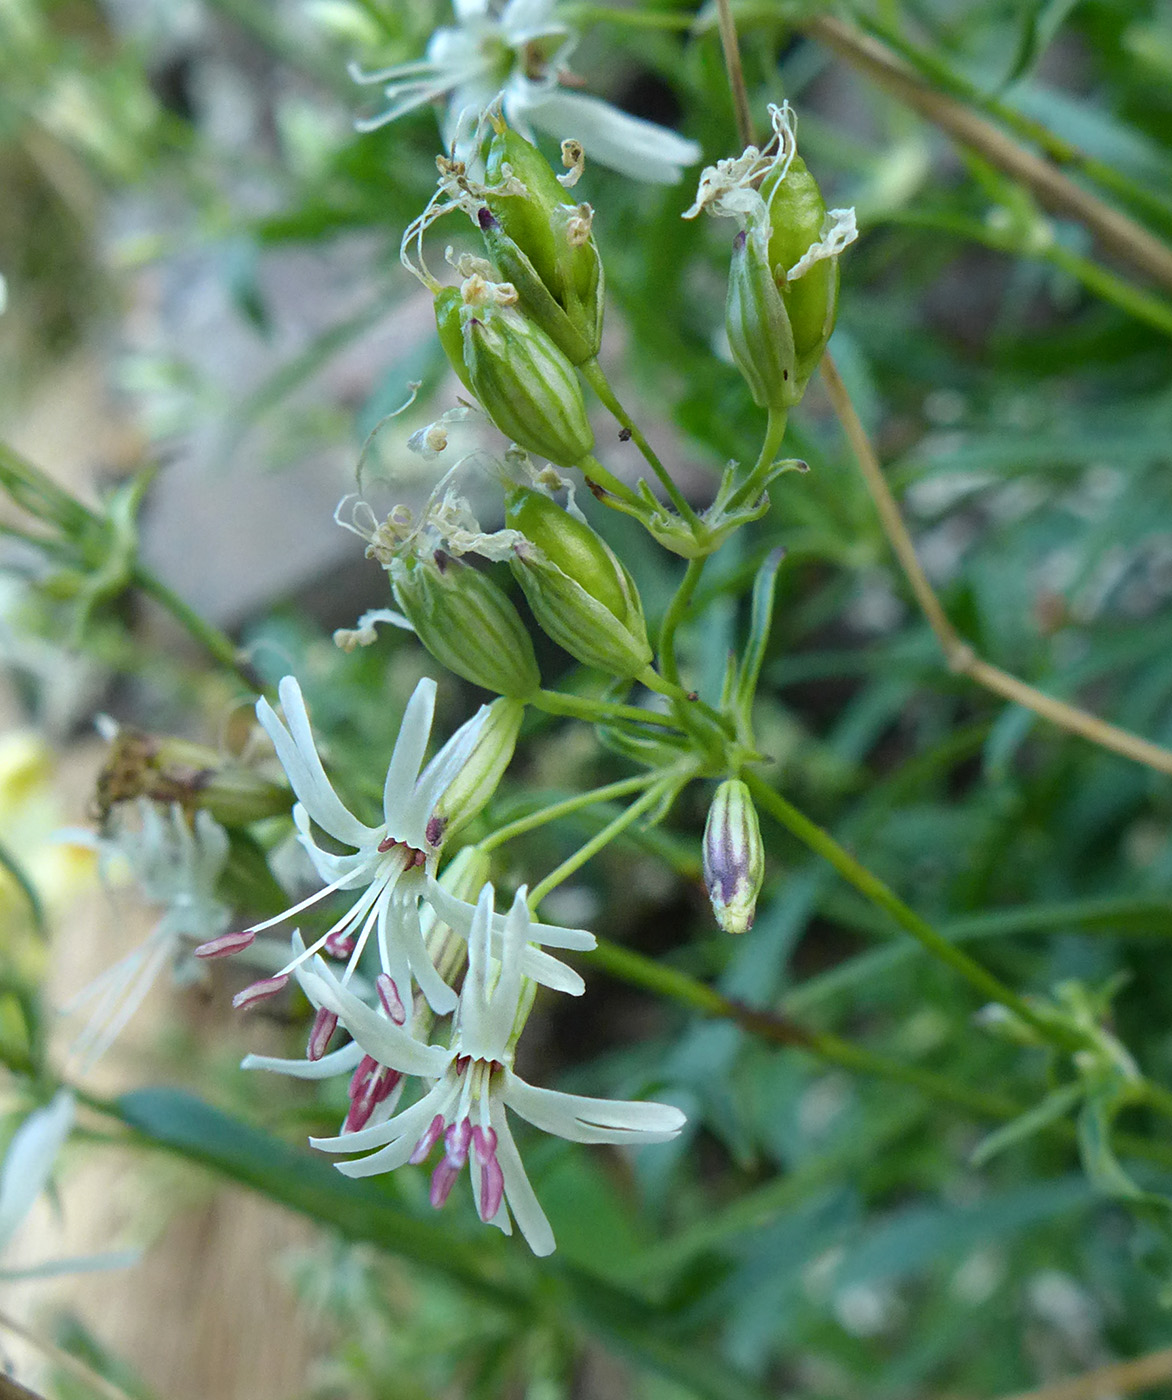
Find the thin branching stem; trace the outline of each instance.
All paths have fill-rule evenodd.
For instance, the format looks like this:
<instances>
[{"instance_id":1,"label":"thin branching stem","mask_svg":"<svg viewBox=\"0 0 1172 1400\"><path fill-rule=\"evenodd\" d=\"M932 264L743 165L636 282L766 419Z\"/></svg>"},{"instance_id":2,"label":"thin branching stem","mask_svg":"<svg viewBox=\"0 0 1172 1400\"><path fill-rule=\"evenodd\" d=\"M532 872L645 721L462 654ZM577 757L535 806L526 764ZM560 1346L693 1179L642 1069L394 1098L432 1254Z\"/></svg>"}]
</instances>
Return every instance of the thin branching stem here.
<instances>
[{"instance_id":1,"label":"thin branching stem","mask_svg":"<svg viewBox=\"0 0 1172 1400\"><path fill-rule=\"evenodd\" d=\"M1102 720L1077 707L1049 695L980 658L952 626L919 561L916 550L873 447L829 352L821 361L821 372L830 401L850 444L889 541L916 600L940 646L951 671L966 676L995 693L1092 742L1166 774L1172 774L1172 751Z\"/></svg>"},{"instance_id":2,"label":"thin branching stem","mask_svg":"<svg viewBox=\"0 0 1172 1400\"><path fill-rule=\"evenodd\" d=\"M536 811L499 827L478 843L480 849L486 853L521 835L587 807L606 803L646 788L658 780L657 772L639 774L604 785L545 806Z\"/></svg>"}]
</instances>

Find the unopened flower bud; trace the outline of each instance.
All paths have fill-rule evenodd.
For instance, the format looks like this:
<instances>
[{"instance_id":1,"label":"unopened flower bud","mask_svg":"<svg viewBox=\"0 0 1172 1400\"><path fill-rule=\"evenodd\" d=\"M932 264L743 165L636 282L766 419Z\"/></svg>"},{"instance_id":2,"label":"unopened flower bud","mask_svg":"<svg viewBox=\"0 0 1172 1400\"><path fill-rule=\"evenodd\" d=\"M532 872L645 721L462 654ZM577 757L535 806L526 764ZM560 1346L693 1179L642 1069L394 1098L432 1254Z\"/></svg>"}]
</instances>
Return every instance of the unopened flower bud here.
<instances>
[{"instance_id":1,"label":"unopened flower bud","mask_svg":"<svg viewBox=\"0 0 1172 1400\"><path fill-rule=\"evenodd\" d=\"M463 354L470 384L485 411L500 431L526 450L567 468L577 465L593 448L595 438L588 422L582 389L573 366L545 331L514 308L505 306L486 309L487 314L469 314L469 307L463 313Z\"/></svg>"},{"instance_id":2,"label":"unopened flower bud","mask_svg":"<svg viewBox=\"0 0 1172 1400\"><path fill-rule=\"evenodd\" d=\"M740 779L728 779L718 788L708 814L703 841L703 875L717 923L726 933L745 933L753 924L756 902L764 880L764 853L758 820L748 787Z\"/></svg>"},{"instance_id":3,"label":"unopened flower bud","mask_svg":"<svg viewBox=\"0 0 1172 1400\"><path fill-rule=\"evenodd\" d=\"M786 410L800 399L802 393L797 383L795 346L789 318L760 239L741 231L734 241L726 306L726 328L733 357L760 408Z\"/></svg>"},{"instance_id":4,"label":"unopened flower bud","mask_svg":"<svg viewBox=\"0 0 1172 1400\"><path fill-rule=\"evenodd\" d=\"M571 515L541 492L519 487L506 496L506 523L524 535L529 547L518 546L510 563L540 626L558 644L583 663L625 678L638 675L649 665L652 655L640 600L634 581L619 559L589 525Z\"/></svg>"},{"instance_id":5,"label":"unopened flower bud","mask_svg":"<svg viewBox=\"0 0 1172 1400\"><path fill-rule=\"evenodd\" d=\"M287 812L290 800L289 789L266 778L247 765L200 744L172 737L151 735L135 729L119 727L114 734L105 764L97 780L95 804L99 818L104 821L115 804L144 797L165 805L177 803L189 811L206 810L218 823L240 825Z\"/></svg>"},{"instance_id":6,"label":"unopened flower bud","mask_svg":"<svg viewBox=\"0 0 1172 1400\"><path fill-rule=\"evenodd\" d=\"M424 646L444 667L472 683L502 695L524 699L540 688L540 677L530 635L515 606L488 574L439 550L433 555L412 555L392 559L389 568L395 598Z\"/></svg>"},{"instance_id":7,"label":"unopened flower bud","mask_svg":"<svg viewBox=\"0 0 1172 1400\"><path fill-rule=\"evenodd\" d=\"M492 703L470 756L453 781L438 800L428 826L427 836L432 845L438 845L480 813L491 798L512 758L524 711L523 703L514 699L501 698Z\"/></svg>"}]
</instances>

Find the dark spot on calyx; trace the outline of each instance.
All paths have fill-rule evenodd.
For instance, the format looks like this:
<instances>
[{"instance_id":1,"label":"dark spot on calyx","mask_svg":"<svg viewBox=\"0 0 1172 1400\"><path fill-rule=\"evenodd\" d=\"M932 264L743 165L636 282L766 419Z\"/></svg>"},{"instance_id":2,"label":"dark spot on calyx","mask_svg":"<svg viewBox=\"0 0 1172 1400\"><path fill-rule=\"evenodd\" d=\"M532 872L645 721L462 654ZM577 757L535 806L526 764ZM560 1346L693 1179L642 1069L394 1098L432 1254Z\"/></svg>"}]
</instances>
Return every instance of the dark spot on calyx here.
<instances>
[{"instance_id":1,"label":"dark spot on calyx","mask_svg":"<svg viewBox=\"0 0 1172 1400\"><path fill-rule=\"evenodd\" d=\"M490 229L498 226L498 221L487 207L481 207L477 213L478 224L481 229L486 231Z\"/></svg>"}]
</instances>

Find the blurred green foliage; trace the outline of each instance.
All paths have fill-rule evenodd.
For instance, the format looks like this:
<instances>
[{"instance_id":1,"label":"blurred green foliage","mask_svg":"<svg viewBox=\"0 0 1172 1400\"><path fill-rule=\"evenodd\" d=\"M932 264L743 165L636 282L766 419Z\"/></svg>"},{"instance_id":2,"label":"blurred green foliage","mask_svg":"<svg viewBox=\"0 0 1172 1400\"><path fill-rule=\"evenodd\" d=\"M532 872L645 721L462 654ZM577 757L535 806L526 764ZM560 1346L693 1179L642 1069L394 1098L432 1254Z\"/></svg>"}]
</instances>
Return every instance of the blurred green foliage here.
<instances>
[{"instance_id":1,"label":"blurred green foliage","mask_svg":"<svg viewBox=\"0 0 1172 1400\"><path fill-rule=\"evenodd\" d=\"M309 1395L583 1395L599 1347L623 1359L634 1396L997 1394L1163 1343L1171 1262L1160 1220L1130 1211L1080 1169L1073 1130L1024 1134L976 1166L971 1155L998 1123L911 1085L860 1074L646 996L596 972L582 1003L549 1008L539 1035L543 1081L586 1092L667 1097L689 1111L686 1139L630 1161L548 1140L526 1142L526 1158L560 1240L555 1262L540 1266L478 1227L465 1199L437 1219L410 1173L362 1189L262 1135L332 1127L341 1111L335 1087L270 1091L209 1060L206 1093L240 1116L141 1094L117 1109L141 1133L397 1256L324 1244L297 1273L298 1288L324 1302L341 1338ZM857 205L863 237L846 256L835 355L953 622L989 661L1157 742L1172 744L1172 418L1167 293L1097 247L1085 230L853 71L807 33L815 5L737 4L753 112L785 97L799 109L802 152L836 203ZM907 592L841 431L816 388L792 419L786 450L812 467L775 485L773 508L715 561L683 638L685 671L709 697L747 620L748 582L771 549L786 550L757 721L770 779L912 904L1019 991L1045 998L1062 982L1115 990L1109 1025L1151 1081L1172 1081L1172 789L1167 778L1061 732L949 672ZM345 58L372 67L417 57L447 6L384 0L302 6L216 0L188 35L114 6L5 0L0 12L0 252L13 307L0 329L14 387L79 338L114 336L121 287L137 268L192 248L212 249L238 315L263 330L273 315L257 272L277 247L333 248L360 234L378 294L370 308L345 315L226 416L228 452L412 288L396 263L399 233L431 193L437 137L429 110L366 136L348 127L365 96L345 80ZM737 942L716 934L697 879L705 794L689 792L664 827L623 838L580 876L597 930L760 1010L779 1010L893 1060L1028 1109L1072 1084L1069 1068L978 1023L975 996L789 837L771 836L769 878L755 929ZM1040 0L1029 5L859 0L840 14L897 49L932 85L1014 132L1029 120L1086 154L1069 175L1165 239L1172 235L1172 42L1160 0ZM719 347L729 230L679 221L691 188L648 188L591 167L584 181L608 275L613 360L641 403L661 409L690 463L710 471L756 455L764 420ZM589 28L576 63L590 87L697 138L709 161L739 149L713 14L672 5L565 8ZM424 659L400 636L343 658L293 599L245 632L266 680L296 670L348 796L376 802L388 738ZM516 765L478 830L628 771L620 760L546 716L533 717ZM651 621L665 608L678 570L631 522L599 511L591 516L635 574ZM264 88L265 137L241 146L211 117L214 66ZM556 864L607 819L582 813L511 846L505 885ZM359 445L417 369L434 388L437 363L391 364L368 398L329 418ZM1118 1125L1165 1148L1156 1163L1119 1150L1137 1192L1172 1188L1166 1121L1136 1103ZM115 214L150 194L169 211L144 238L117 237ZM186 393L178 344L145 377ZM471 697L446 679L444 721L454 723Z\"/></svg>"}]
</instances>

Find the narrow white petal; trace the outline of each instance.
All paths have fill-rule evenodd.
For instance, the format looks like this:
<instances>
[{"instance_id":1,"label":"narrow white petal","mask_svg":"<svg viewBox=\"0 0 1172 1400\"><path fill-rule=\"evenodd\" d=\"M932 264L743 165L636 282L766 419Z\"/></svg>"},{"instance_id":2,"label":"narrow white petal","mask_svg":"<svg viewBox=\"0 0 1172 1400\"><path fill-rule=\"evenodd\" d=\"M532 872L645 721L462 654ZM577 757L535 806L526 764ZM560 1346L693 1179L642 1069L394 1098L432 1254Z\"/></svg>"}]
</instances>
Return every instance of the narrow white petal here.
<instances>
[{"instance_id":1,"label":"narrow white petal","mask_svg":"<svg viewBox=\"0 0 1172 1400\"><path fill-rule=\"evenodd\" d=\"M323 966L304 975L304 985L317 1004L334 1012L364 1051L380 1062L404 1073L434 1078L444 1074L450 1053L437 1046L425 1045L363 1002L344 987Z\"/></svg>"},{"instance_id":2,"label":"narrow white petal","mask_svg":"<svg viewBox=\"0 0 1172 1400\"><path fill-rule=\"evenodd\" d=\"M438 1113L442 1113L446 1101L450 1096L450 1087L441 1080L424 1098L397 1115L379 1124L331 1137L310 1137L310 1144L319 1150L337 1153L358 1152L406 1140L410 1144L403 1161L407 1160L424 1131Z\"/></svg>"},{"instance_id":3,"label":"narrow white petal","mask_svg":"<svg viewBox=\"0 0 1172 1400\"><path fill-rule=\"evenodd\" d=\"M395 832L400 813L414 790L424 758L432 724L437 686L433 680L424 677L416 686L404 713L384 785L384 816L389 832Z\"/></svg>"},{"instance_id":4,"label":"narrow white petal","mask_svg":"<svg viewBox=\"0 0 1172 1400\"><path fill-rule=\"evenodd\" d=\"M30 1114L13 1135L0 1172L0 1247L6 1244L47 1182L56 1158L73 1125L75 1107L72 1095L64 1090L58 1092L49 1105Z\"/></svg>"},{"instance_id":5,"label":"narrow white petal","mask_svg":"<svg viewBox=\"0 0 1172 1400\"><path fill-rule=\"evenodd\" d=\"M522 972L533 981L551 990L575 996L583 995L586 983L576 971L544 951L531 945L522 950L521 965Z\"/></svg>"},{"instance_id":6,"label":"narrow white petal","mask_svg":"<svg viewBox=\"0 0 1172 1400\"><path fill-rule=\"evenodd\" d=\"M505 1197L520 1230L535 1255L543 1257L553 1252L557 1245L552 1230L532 1188L511 1134L502 1101L495 1094L490 1101L490 1122L497 1134L497 1158L503 1174Z\"/></svg>"},{"instance_id":7,"label":"narrow white petal","mask_svg":"<svg viewBox=\"0 0 1172 1400\"><path fill-rule=\"evenodd\" d=\"M402 1134L386 1146L368 1156L334 1164L341 1173L352 1178L362 1178L395 1170L406 1164L413 1153L416 1145L434 1115L416 1112L422 1107L421 1103L408 1110L396 1120L402 1125ZM335 1151L349 1150L345 1146L331 1149ZM411 1115L415 1115L409 1126L406 1121Z\"/></svg>"},{"instance_id":8,"label":"narrow white petal","mask_svg":"<svg viewBox=\"0 0 1172 1400\"><path fill-rule=\"evenodd\" d=\"M675 184L682 178L683 168L698 162L701 152L697 144L673 131L624 112L601 99L555 87L547 91L534 90L520 100L531 123L559 139L571 137L581 141L587 157L634 179L657 183Z\"/></svg>"},{"instance_id":9,"label":"narrow white petal","mask_svg":"<svg viewBox=\"0 0 1172 1400\"><path fill-rule=\"evenodd\" d=\"M475 715L461 726L437 753L420 776L411 799L410 806L413 823L423 828L439 800L470 758L489 714L489 706L481 706Z\"/></svg>"},{"instance_id":10,"label":"narrow white petal","mask_svg":"<svg viewBox=\"0 0 1172 1400\"><path fill-rule=\"evenodd\" d=\"M619 1101L581 1096L532 1086L506 1070L504 1100L508 1107L542 1131L576 1142L638 1144L668 1141L678 1135L686 1121L684 1114L673 1106L653 1102Z\"/></svg>"},{"instance_id":11,"label":"narrow white petal","mask_svg":"<svg viewBox=\"0 0 1172 1400\"><path fill-rule=\"evenodd\" d=\"M483 1060L496 1060L504 1057L510 1023L502 1039L497 1032L489 990L489 981L492 971L490 947L494 892L492 884L488 882L481 890L467 941L468 964L460 1000L459 1023L459 1052Z\"/></svg>"},{"instance_id":12,"label":"narrow white petal","mask_svg":"<svg viewBox=\"0 0 1172 1400\"><path fill-rule=\"evenodd\" d=\"M456 1007L457 995L438 974L424 942L419 918L417 898L408 891L400 891L395 903L392 943L397 943L410 968L421 991L437 1015L448 1015Z\"/></svg>"},{"instance_id":13,"label":"narrow white petal","mask_svg":"<svg viewBox=\"0 0 1172 1400\"><path fill-rule=\"evenodd\" d=\"M428 876L425 897L446 924L466 940L476 906L459 899L446 890L434 878ZM530 921L527 938L530 943L577 951L591 951L598 945L595 936L587 930L570 928ZM493 956L500 958L506 928L506 915L493 914Z\"/></svg>"},{"instance_id":14,"label":"narrow white petal","mask_svg":"<svg viewBox=\"0 0 1172 1400\"><path fill-rule=\"evenodd\" d=\"M300 691L293 677L285 677L280 686L280 696L293 732L288 731L265 698L257 702L256 717L269 736L296 795L319 825L330 834L349 845L357 847L370 844L375 832L360 822L344 807L326 776L314 745ZM297 743L299 733L305 743Z\"/></svg>"},{"instance_id":15,"label":"narrow white petal","mask_svg":"<svg viewBox=\"0 0 1172 1400\"><path fill-rule=\"evenodd\" d=\"M241 1064L242 1069L271 1071L304 1080L321 1080L352 1071L362 1057L362 1049L356 1042L352 1041L339 1049L326 1054L316 1061L311 1061L303 1057L292 1059L252 1054L246 1055Z\"/></svg>"}]
</instances>

